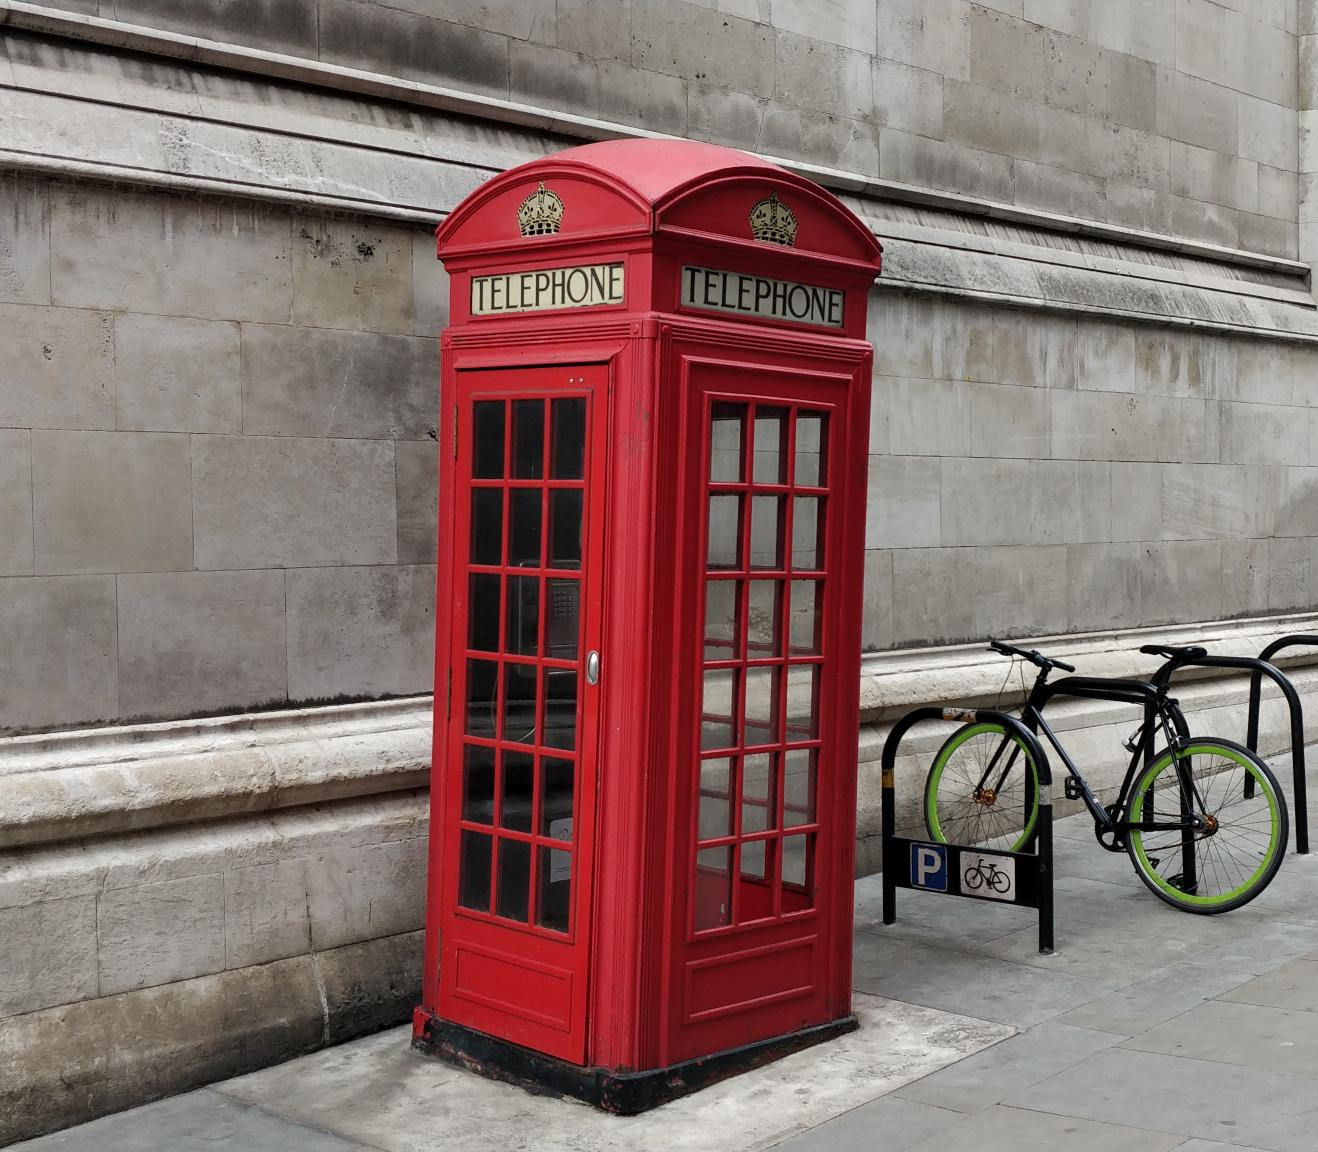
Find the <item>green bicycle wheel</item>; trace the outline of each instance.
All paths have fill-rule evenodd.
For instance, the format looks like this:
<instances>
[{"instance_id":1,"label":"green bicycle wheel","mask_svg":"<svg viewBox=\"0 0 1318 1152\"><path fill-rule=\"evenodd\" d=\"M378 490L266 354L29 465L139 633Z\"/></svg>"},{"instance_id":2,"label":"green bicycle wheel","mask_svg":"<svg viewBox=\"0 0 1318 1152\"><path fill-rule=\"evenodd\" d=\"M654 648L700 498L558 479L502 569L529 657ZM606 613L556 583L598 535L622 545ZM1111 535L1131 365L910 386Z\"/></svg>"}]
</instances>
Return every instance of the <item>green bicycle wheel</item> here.
<instances>
[{"instance_id":1,"label":"green bicycle wheel","mask_svg":"<svg viewBox=\"0 0 1318 1152\"><path fill-rule=\"evenodd\" d=\"M1034 764L1023 743L1000 724L986 721L969 724L953 733L938 751L925 784L925 821L930 838L937 842L972 845L984 844L1010 851L1021 851L1033 836L1038 817L1037 778Z\"/></svg>"},{"instance_id":2,"label":"green bicycle wheel","mask_svg":"<svg viewBox=\"0 0 1318 1152\"><path fill-rule=\"evenodd\" d=\"M1202 914L1222 913L1242 906L1263 891L1274 877L1284 857L1288 835L1288 812L1278 782L1266 764L1247 749L1226 739L1193 739L1175 754L1166 748L1140 776L1128 803L1126 819L1131 823L1193 824L1192 828L1131 829L1126 832L1127 849L1138 874L1155 895L1176 908Z\"/></svg>"}]
</instances>

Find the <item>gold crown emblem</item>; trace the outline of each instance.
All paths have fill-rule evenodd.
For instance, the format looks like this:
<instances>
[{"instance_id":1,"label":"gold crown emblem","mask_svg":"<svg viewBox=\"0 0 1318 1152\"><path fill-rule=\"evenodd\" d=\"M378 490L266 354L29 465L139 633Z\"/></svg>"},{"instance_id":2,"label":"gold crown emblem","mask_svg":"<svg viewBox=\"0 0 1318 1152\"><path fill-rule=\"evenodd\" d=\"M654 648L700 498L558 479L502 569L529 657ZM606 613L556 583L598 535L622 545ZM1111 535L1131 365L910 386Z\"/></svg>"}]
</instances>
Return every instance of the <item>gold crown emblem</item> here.
<instances>
[{"instance_id":1,"label":"gold crown emblem","mask_svg":"<svg viewBox=\"0 0 1318 1152\"><path fill-rule=\"evenodd\" d=\"M564 212L564 205L560 196L554 192L546 189L544 183L540 182L537 190L528 196L519 206L517 214L520 231L523 236L531 236L553 234L559 231Z\"/></svg>"},{"instance_id":2,"label":"gold crown emblem","mask_svg":"<svg viewBox=\"0 0 1318 1152\"><path fill-rule=\"evenodd\" d=\"M775 192L771 192L770 196L753 205L749 217L752 234L755 239L786 246L794 246L798 226L796 215L787 204L778 200Z\"/></svg>"}]
</instances>

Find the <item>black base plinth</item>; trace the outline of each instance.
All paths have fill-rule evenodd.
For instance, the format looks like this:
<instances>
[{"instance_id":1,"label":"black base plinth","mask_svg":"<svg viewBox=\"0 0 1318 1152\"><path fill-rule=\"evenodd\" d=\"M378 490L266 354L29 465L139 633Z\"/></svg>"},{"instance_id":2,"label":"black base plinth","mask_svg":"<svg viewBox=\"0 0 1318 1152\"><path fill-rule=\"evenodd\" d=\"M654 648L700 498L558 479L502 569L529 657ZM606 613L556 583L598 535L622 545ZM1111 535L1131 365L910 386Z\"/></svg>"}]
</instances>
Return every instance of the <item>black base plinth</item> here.
<instances>
[{"instance_id":1,"label":"black base plinth","mask_svg":"<svg viewBox=\"0 0 1318 1152\"><path fill-rule=\"evenodd\" d=\"M804 1048L853 1031L859 1026L855 1014L840 1019L658 1069L621 1073L575 1065L436 1017L426 1017L421 1034L414 1036L413 1048L451 1064L496 1080L517 1085L534 1094L578 1099L610 1113L632 1116L730 1077L750 1070Z\"/></svg>"}]
</instances>

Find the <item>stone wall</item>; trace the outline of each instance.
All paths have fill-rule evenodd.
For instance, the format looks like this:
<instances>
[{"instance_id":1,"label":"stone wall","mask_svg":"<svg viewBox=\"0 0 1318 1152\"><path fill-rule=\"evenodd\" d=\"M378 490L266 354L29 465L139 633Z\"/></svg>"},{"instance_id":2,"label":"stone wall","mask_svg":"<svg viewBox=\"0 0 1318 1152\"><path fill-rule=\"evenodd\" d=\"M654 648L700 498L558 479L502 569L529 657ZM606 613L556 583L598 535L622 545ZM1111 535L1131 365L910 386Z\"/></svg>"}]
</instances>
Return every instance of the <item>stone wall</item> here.
<instances>
[{"instance_id":1,"label":"stone wall","mask_svg":"<svg viewBox=\"0 0 1318 1152\"><path fill-rule=\"evenodd\" d=\"M843 0L449 0L288 0L279 4L220 0L53 0L58 7L654 130L692 137L904 183L955 190L986 199L1281 255L1296 255L1298 0Z\"/></svg>"},{"instance_id":2,"label":"stone wall","mask_svg":"<svg viewBox=\"0 0 1318 1152\"><path fill-rule=\"evenodd\" d=\"M0 322L8 345L0 369L0 648L19 675L0 676L0 731L230 710L290 701L426 692L430 684L433 641L438 333L446 318L446 284L427 229L215 199L52 182L0 175L0 216L18 242L0 253Z\"/></svg>"}]
</instances>

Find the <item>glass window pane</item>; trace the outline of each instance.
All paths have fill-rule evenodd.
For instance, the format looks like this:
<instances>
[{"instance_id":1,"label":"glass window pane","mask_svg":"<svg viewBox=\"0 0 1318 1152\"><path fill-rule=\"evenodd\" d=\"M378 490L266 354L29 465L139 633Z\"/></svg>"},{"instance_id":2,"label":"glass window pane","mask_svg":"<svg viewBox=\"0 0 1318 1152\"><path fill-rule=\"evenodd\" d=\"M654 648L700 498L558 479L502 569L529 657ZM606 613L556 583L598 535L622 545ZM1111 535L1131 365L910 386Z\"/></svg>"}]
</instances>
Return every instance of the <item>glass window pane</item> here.
<instances>
[{"instance_id":1,"label":"glass window pane","mask_svg":"<svg viewBox=\"0 0 1318 1152\"><path fill-rule=\"evenodd\" d=\"M503 490L495 488L473 488L471 498L471 564L498 565L502 564L503 544Z\"/></svg>"},{"instance_id":2,"label":"glass window pane","mask_svg":"<svg viewBox=\"0 0 1318 1152\"><path fill-rule=\"evenodd\" d=\"M790 643L792 654L811 655L820 653L820 594L822 590L820 582L811 580L790 582Z\"/></svg>"},{"instance_id":3,"label":"glass window pane","mask_svg":"<svg viewBox=\"0 0 1318 1152\"><path fill-rule=\"evenodd\" d=\"M782 408L759 407L756 412L754 442L754 482L759 483L777 484L786 483L787 410Z\"/></svg>"},{"instance_id":4,"label":"glass window pane","mask_svg":"<svg viewBox=\"0 0 1318 1152\"><path fill-rule=\"evenodd\" d=\"M499 617L501 577L497 574L471 573L469 579L469 624L468 647L474 650L492 652L499 651Z\"/></svg>"},{"instance_id":5,"label":"glass window pane","mask_svg":"<svg viewBox=\"0 0 1318 1152\"><path fill-rule=\"evenodd\" d=\"M802 910L813 906L813 894L814 876L813 861L814 835L809 835L785 836L782 842L781 878L782 882L782 912L787 913Z\"/></svg>"},{"instance_id":6,"label":"glass window pane","mask_svg":"<svg viewBox=\"0 0 1318 1152\"><path fill-rule=\"evenodd\" d=\"M782 583L778 581L766 581L754 580L749 582L748 632L747 653L751 659L764 658L781 655L780 610Z\"/></svg>"},{"instance_id":7,"label":"glass window pane","mask_svg":"<svg viewBox=\"0 0 1318 1152\"><path fill-rule=\"evenodd\" d=\"M573 670L544 669L545 718L545 731L543 743L549 747L571 750L577 747L577 672Z\"/></svg>"},{"instance_id":8,"label":"glass window pane","mask_svg":"<svg viewBox=\"0 0 1318 1152\"><path fill-rule=\"evenodd\" d=\"M496 906L497 915L509 919L524 922L528 919L531 847L529 843L513 840L501 839L499 843Z\"/></svg>"},{"instance_id":9,"label":"glass window pane","mask_svg":"<svg viewBox=\"0 0 1318 1152\"><path fill-rule=\"evenodd\" d=\"M768 843L764 840L754 840L741 843L740 862L740 873L743 877L762 880L767 876ZM752 910L747 906L758 902L748 901L743 892L741 919L758 918L764 913L757 909L757 914L747 915Z\"/></svg>"},{"instance_id":10,"label":"glass window pane","mask_svg":"<svg viewBox=\"0 0 1318 1152\"><path fill-rule=\"evenodd\" d=\"M710 480L717 483L735 483L744 480L743 460L747 406L742 404L724 403L714 403L711 408L710 465Z\"/></svg>"},{"instance_id":11,"label":"glass window pane","mask_svg":"<svg viewBox=\"0 0 1318 1152\"><path fill-rule=\"evenodd\" d=\"M466 733L480 737L493 738L495 734L495 720L497 704L498 663L494 661L478 660L469 660L467 664L466 707Z\"/></svg>"},{"instance_id":12,"label":"glass window pane","mask_svg":"<svg viewBox=\"0 0 1318 1152\"><path fill-rule=\"evenodd\" d=\"M542 784L540 826L540 833L555 840L570 842L573 837L573 805L575 766L572 761L546 756L541 761Z\"/></svg>"},{"instance_id":13,"label":"glass window pane","mask_svg":"<svg viewBox=\"0 0 1318 1152\"><path fill-rule=\"evenodd\" d=\"M751 541L751 567L758 569L779 569L783 567L783 550L785 498L780 496L757 496L752 498Z\"/></svg>"},{"instance_id":14,"label":"glass window pane","mask_svg":"<svg viewBox=\"0 0 1318 1152\"><path fill-rule=\"evenodd\" d=\"M779 729L777 698L781 676L780 670L775 668L751 668L746 671L746 691L745 714L746 720L745 743L747 747L777 742Z\"/></svg>"},{"instance_id":15,"label":"glass window pane","mask_svg":"<svg viewBox=\"0 0 1318 1152\"><path fill-rule=\"evenodd\" d=\"M739 636L740 628L738 597L740 582L735 580L711 580L706 584L705 660L726 660L738 658L740 654Z\"/></svg>"},{"instance_id":16,"label":"glass window pane","mask_svg":"<svg viewBox=\"0 0 1318 1152\"><path fill-rule=\"evenodd\" d=\"M785 752L783 826L789 827L815 823L816 764L818 752L810 749L795 749Z\"/></svg>"},{"instance_id":17,"label":"glass window pane","mask_svg":"<svg viewBox=\"0 0 1318 1152\"><path fill-rule=\"evenodd\" d=\"M487 912L490 908L491 866L493 837L487 834L463 830L460 835L459 887L458 903L461 907Z\"/></svg>"},{"instance_id":18,"label":"glass window pane","mask_svg":"<svg viewBox=\"0 0 1318 1152\"><path fill-rule=\"evenodd\" d=\"M501 827L526 832L532 831L532 811L534 780L534 757L532 753L505 751L503 755L502 774L502 790L499 823Z\"/></svg>"},{"instance_id":19,"label":"glass window pane","mask_svg":"<svg viewBox=\"0 0 1318 1152\"><path fill-rule=\"evenodd\" d=\"M544 401L540 399L530 400L518 400L513 403L513 447L512 474L515 479L538 479L544 476Z\"/></svg>"},{"instance_id":20,"label":"glass window pane","mask_svg":"<svg viewBox=\"0 0 1318 1152\"><path fill-rule=\"evenodd\" d=\"M551 400L551 476L556 479L579 479L583 477L583 469L586 426L586 399L582 397L568 397Z\"/></svg>"},{"instance_id":21,"label":"glass window pane","mask_svg":"<svg viewBox=\"0 0 1318 1152\"><path fill-rule=\"evenodd\" d=\"M819 487L826 485L825 465L827 415L799 412L796 425L795 466L794 482L796 486Z\"/></svg>"},{"instance_id":22,"label":"glass window pane","mask_svg":"<svg viewBox=\"0 0 1318 1152\"><path fill-rule=\"evenodd\" d=\"M536 743L536 677L538 666L508 663L505 668L502 740L523 743Z\"/></svg>"},{"instance_id":23,"label":"glass window pane","mask_svg":"<svg viewBox=\"0 0 1318 1152\"><path fill-rule=\"evenodd\" d=\"M539 567L541 562L541 539L542 489L510 489L509 565Z\"/></svg>"},{"instance_id":24,"label":"glass window pane","mask_svg":"<svg viewBox=\"0 0 1318 1152\"><path fill-rule=\"evenodd\" d=\"M538 848L539 858L537 864L538 871L536 923L543 927L565 933L569 930L571 901L571 871L572 853L565 850L542 846Z\"/></svg>"},{"instance_id":25,"label":"glass window pane","mask_svg":"<svg viewBox=\"0 0 1318 1152\"><path fill-rule=\"evenodd\" d=\"M742 834L766 831L777 826L774 811L777 796L776 765L776 754L761 753L744 757L743 761L741 786L742 806Z\"/></svg>"},{"instance_id":26,"label":"glass window pane","mask_svg":"<svg viewBox=\"0 0 1318 1152\"><path fill-rule=\"evenodd\" d=\"M540 578L532 576L513 576L508 578L507 624L505 650L511 653L532 656L539 655L539 602Z\"/></svg>"},{"instance_id":27,"label":"glass window pane","mask_svg":"<svg viewBox=\"0 0 1318 1152\"><path fill-rule=\"evenodd\" d=\"M473 431L472 474L474 478L500 478L504 477L505 406L503 401L482 401L474 403Z\"/></svg>"},{"instance_id":28,"label":"glass window pane","mask_svg":"<svg viewBox=\"0 0 1318 1152\"><path fill-rule=\"evenodd\" d=\"M736 569L740 567L742 537L741 526L743 499L740 495L710 495L709 509L707 567L712 570Z\"/></svg>"},{"instance_id":29,"label":"glass window pane","mask_svg":"<svg viewBox=\"0 0 1318 1152\"><path fill-rule=\"evenodd\" d=\"M583 491L579 489L552 489L549 494L550 506L550 548L548 560L549 567L561 569L577 569L581 568L582 544L582 519Z\"/></svg>"},{"instance_id":30,"label":"glass window pane","mask_svg":"<svg viewBox=\"0 0 1318 1152\"><path fill-rule=\"evenodd\" d=\"M693 894L693 925L695 931L718 927L731 923L731 846L701 849L697 852L695 890Z\"/></svg>"},{"instance_id":31,"label":"glass window pane","mask_svg":"<svg viewBox=\"0 0 1318 1152\"><path fill-rule=\"evenodd\" d=\"M794 500L793 521L793 567L798 570L823 570L823 502L821 498L812 496L796 496Z\"/></svg>"},{"instance_id":32,"label":"glass window pane","mask_svg":"<svg viewBox=\"0 0 1318 1152\"><path fill-rule=\"evenodd\" d=\"M494 816L494 782L495 750L489 747L468 744L464 748L464 791L462 811L462 819L491 826Z\"/></svg>"},{"instance_id":33,"label":"glass window pane","mask_svg":"<svg viewBox=\"0 0 1318 1152\"><path fill-rule=\"evenodd\" d=\"M737 670L709 670L704 673L702 708L702 749L730 748L736 745L735 706Z\"/></svg>"},{"instance_id":34,"label":"glass window pane","mask_svg":"<svg viewBox=\"0 0 1318 1152\"><path fill-rule=\"evenodd\" d=\"M818 665L794 665L788 669L788 694L787 709L790 740L814 739L818 734Z\"/></svg>"},{"instance_id":35,"label":"glass window pane","mask_svg":"<svg viewBox=\"0 0 1318 1152\"><path fill-rule=\"evenodd\" d=\"M699 794L698 839L709 839L732 835L731 815L732 811L730 796L732 759L722 758L701 760L699 768Z\"/></svg>"},{"instance_id":36,"label":"glass window pane","mask_svg":"<svg viewBox=\"0 0 1318 1152\"><path fill-rule=\"evenodd\" d=\"M579 606L579 581L572 579L548 579L547 584L547 656L558 659L575 660L578 654L578 641L580 629Z\"/></svg>"}]
</instances>

